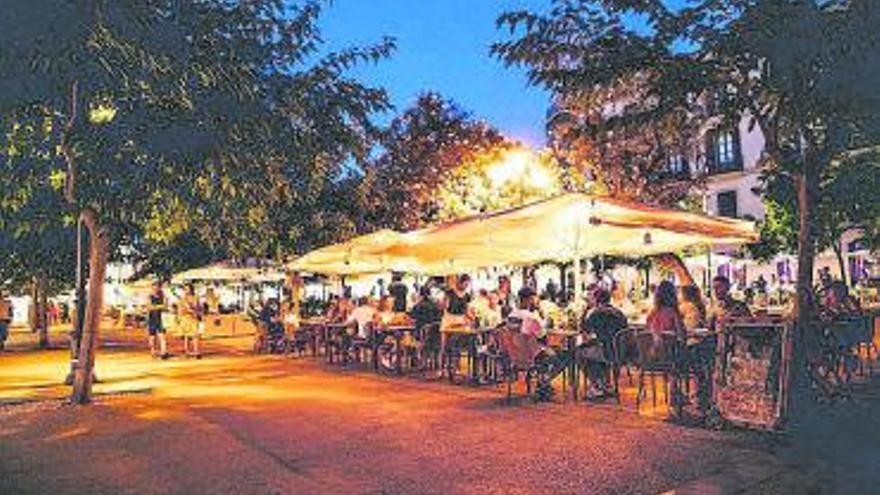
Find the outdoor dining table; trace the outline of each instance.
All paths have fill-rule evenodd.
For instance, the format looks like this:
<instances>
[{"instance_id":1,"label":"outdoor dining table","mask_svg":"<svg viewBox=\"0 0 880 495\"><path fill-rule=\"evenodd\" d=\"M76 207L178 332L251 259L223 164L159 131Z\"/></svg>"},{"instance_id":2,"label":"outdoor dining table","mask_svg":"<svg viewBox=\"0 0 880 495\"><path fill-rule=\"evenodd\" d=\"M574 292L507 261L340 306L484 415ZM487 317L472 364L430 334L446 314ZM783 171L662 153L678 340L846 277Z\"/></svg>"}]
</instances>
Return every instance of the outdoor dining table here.
<instances>
[{"instance_id":1,"label":"outdoor dining table","mask_svg":"<svg viewBox=\"0 0 880 495\"><path fill-rule=\"evenodd\" d=\"M395 340L395 374L402 375L403 348L402 343L404 335L408 333L413 334L416 329L414 325L405 324L403 325L371 326L370 330L371 334L372 350L372 364L374 371L378 371L379 367L378 356L378 350L381 344L387 336L392 336Z\"/></svg>"},{"instance_id":2,"label":"outdoor dining table","mask_svg":"<svg viewBox=\"0 0 880 495\"><path fill-rule=\"evenodd\" d=\"M572 394L573 400L578 401L579 377L577 358L578 337L584 335L580 332L572 330L549 330L546 334L549 340L555 339L562 342L567 356L566 368L569 379L569 384Z\"/></svg>"},{"instance_id":3,"label":"outdoor dining table","mask_svg":"<svg viewBox=\"0 0 880 495\"><path fill-rule=\"evenodd\" d=\"M475 328L461 326L463 327L449 327L441 329L442 342L441 347L441 357L444 361L443 369L447 369L449 381L452 381L454 377L452 373L452 363L446 362L447 357L446 349L449 344L450 339L456 337L467 341L468 355L468 373L467 371L468 380L472 383L478 382L479 378L477 375L477 350L480 338L484 337L494 331L494 328Z\"/></svg>"},{"instance_id":4,"label":"outdoor dining table","mask_svg":"<svg viewBox=\"0 0 880 495\"><path fill-rule=\"evenodd\" d=\"M322 339L325 345L325 351L328 364L334 362L334 353L331 348L335 339L337 350L341 352L342 343L346 337L350 324L342 322L325 324L321 327L322 333ZM343 362L347 362L347 352L342 355Z\"/></svg>"},{"instance_id":5,"label":"outdoor dining table","mask_svg":"<svg viewBox=\"0 0 880 495\"><path fill-rule=\"evenodd\" d=\"M309 341L313 356L318 356L318 351L319 339L323 339L325 334L327 323L328 323L326 318L308 318L301 321L298 331L302 332L308 335Z\"/></svg>"}]
</instances>

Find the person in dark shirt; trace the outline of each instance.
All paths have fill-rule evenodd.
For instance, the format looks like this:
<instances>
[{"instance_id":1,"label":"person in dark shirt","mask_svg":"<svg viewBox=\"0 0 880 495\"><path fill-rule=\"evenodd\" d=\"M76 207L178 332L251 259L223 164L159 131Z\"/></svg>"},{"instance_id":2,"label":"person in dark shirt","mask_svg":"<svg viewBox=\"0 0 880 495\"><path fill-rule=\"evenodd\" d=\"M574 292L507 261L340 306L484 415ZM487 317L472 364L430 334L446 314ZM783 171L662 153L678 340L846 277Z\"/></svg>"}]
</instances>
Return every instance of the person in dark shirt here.
<instances>
[{"instance_id":1,"label":"person in dark shirt","mask_svg":"<svg viewBox=\"0 0 880 495\"><path fill-rule=\"evenodd\" d=\"M149 297L148 316L148 323L149 343L151 355L155 357L159 356L163 359L167 359L168 355L165 331L162 320L162 314L166 309L166 302L161 281L156 281L153 286L153 290ZM157 337L159 342L159 354L156 353L156 343Z\"/></svg>"},{"instance_id":2,"label":"person in dark shirt","mask_svg":"<svg viewBox=\"0 0 880 495\"><path fill-rule=\"evenodd\" d=\"M506 318L514 308L513 296L511 292L511 282L509 277L505 275L499 276L498 287L496 291L496 296L497 302L501 309L502 318Z\"/></svg>"},{"instance_id":3,"label":"person in dark shirt","mask_svg":"<svg viewBox=\"0 0 880 495\"><path fill-rule=\"evenodd\" d=\"M714 331L720 331L721 327L725 319L751 316L751 312L748 306L744 303L732 297L730 290L731 285L729 280L726 276L719 275L714 278L712 283L715 299L709 311L709 322L710 328Z\"/></svg>"},{"instance_id":4,"label":"person in dark shirt","mask_svg":"<svg viewBox=\"0 0 880 495\"><path fill-rule=\"evenodd\" d=\"M400 273L396 273L392 275L392 282L389 286L388 291L393 299L392 311L396 313L405 313L407 310L407 304L408 288L402 281L402 277Z\"/></svg>"},{"instance_id":5,"label":"person in dark shirt","mask_svg":"<svg viewBox=\"0 0 880 495\"><path fill-rule=\"evenodd\" d=\"M608 393L607 372L607 366L613 359L613 344L615 335L620 331L626 329L628 325L625 315L618 309L611 305L611 296L608 290L598 286L592 293L592 300L593 309L585 315L581 323L581 331L595 335L596 340L584 347L581 354L586 363L590 386L587 397L593 399L604 397Z\"/></svg>"},{"instance_id":6,"label":"person in dark shirt","mask_svg":"<svg viewBox=\"0 0 880 495\"><path fill-rule=\"evenodd\" d=\"M0 289L0 351L5 350L5 346L8 335L8 330L12 320L13 315L12 304L11 300L5 297Z\"/></svg>"},{"instance_id":7,"label":"person in dark shirt","mask_svg":"<svg viewBox=\"0 0 880 495\"><path fill-rule=\"evenodd\" d=\"M831 282L825 295L824 299L820 301L819 314L820 319L826 322L829 322L861 314L861 309L857 300L850 295L849 290L844 282L837 280Z\"/></svg>"},{"instance_id":8,"label":"person in dark shirt","mask_svg":"<svg viewBox=\"0 0 880 495\"><path fill-rule=\"evenodd\" d=\"M428 325L437 324L442 320L443 313L439 306L431 299L431 288L428 286L422 286L419 292L419 299L410 311L409 316L413 321L415 328L419 331L425 351L429 353L439 351L440 341L439 327L433 327L437 331L422 332Z\"/></svg>"},{"instance_id":9,"label":"person in dark shirt","mask_svg":"<svg viewBox=\"0 0 880 495\"><path fill-rule=\"evenodd\" d=\"M270 335L276 336L284 333L283 325L281 323L278 299L272 298L263 307L260 313L260 320L266 327L267 333Z\"/></svg>"},{"instance_id":10,"label":"person in dark shirt","mask_svg":"<svg viewBox=\"0 0 880 495\"><path fill-rule=\"evenodd\" d=\"M469 305L472 297L468 291L470 284L470 277L466 274L459 277L456 286L446 290L446 295L447 303L446 310L450 315L463 316L467 315Z\"/></svg>"},{"instance_id":11,"label":"person in dark shirt","mask_svg":"<svg viewBox=\"0 0 880 495\"><path fill-rule=\"evenodd\" d=\"M434 301L430 297L431 289L427 286L423 286L420 290L420 296L418 301L408 313L415 323L416 328L420 328L426 325L439 322L442 317L442 311Z\"/></svg>"}]
</instances>

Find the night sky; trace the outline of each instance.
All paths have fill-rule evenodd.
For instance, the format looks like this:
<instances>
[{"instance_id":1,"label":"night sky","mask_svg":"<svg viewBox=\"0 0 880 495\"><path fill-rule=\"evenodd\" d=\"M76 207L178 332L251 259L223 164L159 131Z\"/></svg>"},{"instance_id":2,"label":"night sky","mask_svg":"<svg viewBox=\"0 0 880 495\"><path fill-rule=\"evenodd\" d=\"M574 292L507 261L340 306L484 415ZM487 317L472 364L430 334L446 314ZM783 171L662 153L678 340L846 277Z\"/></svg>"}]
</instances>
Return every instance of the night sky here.
<instances>
[{"instance_id":1,"label":"night sky","mask_svg":"<svg viewBox=\"0 0 880 495\"><path fill-rule=\"evenodd\" d=\"M549 102L547 93L541 89L528 86L524 71L505 67L488 53L491 43L505 37L495 27L495 19L504 11L514 9L545 10L550 0L334 0L320 20L323 33L332 49L375 42L385 35L397 38L398 48L392 58L374 66L365 66L354 71L364 81L387 88L397 111L407 108L422 91L432 90L454 100L477 117L487 120L508 136L538 147L544 142L544 118Z\"/></svg>"}]
</instances>

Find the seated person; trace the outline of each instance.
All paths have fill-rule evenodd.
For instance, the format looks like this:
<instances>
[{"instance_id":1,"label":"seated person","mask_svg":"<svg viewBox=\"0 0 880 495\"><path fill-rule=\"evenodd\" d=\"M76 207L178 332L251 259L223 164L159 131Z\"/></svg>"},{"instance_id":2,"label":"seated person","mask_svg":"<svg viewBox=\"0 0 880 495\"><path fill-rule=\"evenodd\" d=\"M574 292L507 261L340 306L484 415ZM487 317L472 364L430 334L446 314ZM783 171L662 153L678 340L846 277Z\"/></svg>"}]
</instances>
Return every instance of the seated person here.
<instances>
[{"instance_id":1,"label":"seated person","mask_svg":"<svg viewBox=\"0 0 880 495\"><path fill-rule=\"evenodd\" d=\"M439 323L442 317L442 311L438 305L431 299L431 288L428 286L422 286L419 291L419 299L409 312L409 316L414 322L416 328L421 328L428 324Z\"/></svg>"},{"instance_id":2,"label":"seated person","mask_svg":"<svg viewBox=\"0 0 880 495\"><path fill-rule=\"evenodd\" d=\"M745 317L751 316L751 312L746 304L733 298L730 292L731 285L729 280L726 276L718 275L713 280L713 291L715 299L708 313L709 323L709 327L714 331L718 331L719 324L728 318Z\"/></svg>"},{"instance_id":3,"label":"seated person","mask_svg":"<svg viewBox=\"0 0 880 495\"><path fill-rule=\"evenodd\" d=\"M648 315L646 322L646 330L654 336L654 343L660 343L666 337L670 336L683 343L686 338L686 332L683 320L678 308L678 302L675 287L670 281L663 281L658 285L654 297L654 308Z\"/></svg>"},{"instance_id":4,"label":"seated person","mask_svg":"<svg viewBox=\"0 0 880 495\"><path fill-rule=\"evenodd\" d=\"M284 327L281 321L279 311L279 304L276 298L272 298L264 305L260 313L260 322L265 326L267 334L270 336L274 336L285 335Z\"/></svg>"},{"instance_id":5,"label":"seated person","mask_svg":"<svg viewBox=\"0 0 880 495\"><path fill-rule=\"evenodd\" d=\"M646 321L646 329L653 337L652 358L665 361L674 360L676 368L685 367L687 361L684 353L680 352L685 344L687 336L683 320L678 308L677 296L675 286L668 280L660 283L656 290L654 298L654 308L649 314ZM671 382L673 404L681 405L685 400L678 387L678 380L674 379Z\"/></svg>"},{"instance_id":6,"label":"seated person","mask_svg":"<svg viewBox=\"0 0 880 495\"><path fill-rule=\"evenodd\" d=\"M407 301L408 289L402 280L402 276L399 272L392 275L392 282L389 286L388 291L393 299L393 311L399 313L403 313L407 311Z\"/></svg>"},{"instance_id":7,"label":"seated person","mask_svg":"<svg viewBox=\"0 0 880 495\"><path fill-rule=\"evenodd\" d=\"M824 321L830 321L858 315L862 312L858 302L850 295L848 287L841 281L837 280L830 283L828 288L824 293L824 297L821 302L820 313L820 318Z\"/></svg>"},{"instance_id":8,"label":"seated person","mask_svg":"<svg viewBox=\"0 0 880 495\"><path fill-rule=\"evenodd\" d=\"M583 347L582 357L586 362L590 386L588 393L588 398L598 398L607 395L608 385L606 381L607 371L607 363L613 359L613 343L615 335L620 331L626 329L628 324L625 316L620 310L611 305L611 296L607 289L599 288L592 293L593 301L592 305L593 309L587 313L581 322L581 331L596 334L596 341Z\"/></svg>"},{"instance_id":9,"label":"seated person","mask_svg":"<svg viewBox=\"0 0 880 495\"><path fill-rule=\"evenodd\" d=\"M391 296L384 296L379 299L375 322L383 326L391 325L395 321L394 300Z\"/></svg>"},{"instance_id":10,"label":"seated person","mask_svg":"<svg viewBox=\"0 0 880 495\"><path fill-rule=\"evenodd\" d=\"M502 321L501 310L493 296L487 290L483 289L479 291L477 298L471 304L471 309L477 321L484 327L497 327Z\"/></svg>"},{"instance_id":11,"label":"seated person","mask_svg":"<svg viewBox=\"0 0 880 495\"><path fill-rule=\"evenodd\" d=\"M332 311L328 316L328 320L335 323L346 322L356 306L351 297L351 292L350 288L346 287L343 292L343 295L337 298L332 306L331 305Z\"/></svg>"},{"instance_id":12,"label":"seated person","mask_svg":"<svg viewBox=\"0 0 880 495\"><path fill-rule=\"evenodd\" d=\"M328 299L324 308L322 312L322 316L328 321L336 321L339 308L339 298L336 296L331 294Z\"/></svg>"},{"instance_id":13,"label":"seated person","mask_svg":"<svg viewBox=\"0 0 880 495\"><path fill-rule=\"evenodd\" d=\"M540 400L547 400L553 395L552 379L564 370L564 363L551 347L542 344L540 340L546 333L542 323L543 318L538 309L538 303L535 291L527 286L523 286L518 293L518 307L509 314L508 319L517 321L520 327L520 332L524 335L535 337L522 342L527 353L533 356L534 364L538 370L536 394Z\"/></svg>"},{"instance_id":14,"label":"seated person","mask_svg":"<svg viewBox=\"0 0 880 495\"><path fill-rule=\"evenodd\" d=\"M537 298L535 293L529 286L523 286L518 293L518 307L510 313L509 318L521 321L521 333L532 335L539 338L545 334L542 322L542 318L538 310Z\"/></svg>"},{"instance_id":15,"label":"seated person","mask_svg":"<svg viewBox=\"0 0 880 495\"><path fill-rule=\"evenodd\" d=\"M364 297L359 300L359 305L352 310L345 321L348 324L355 323L357 328L357 336L364 339L368 338L368 325L376 321L378 313L375 303L368 298Z\"/></svg>"},{"instance_id":16,"label":"seated person","mask_svg":"<svg viewBox=\"0 0 880 495\"><path fill-rule=\"evenodd\" d=\"M428 325L439 324L443 316L443 312L435 301L431 297L431 287L426 285L419 288L419 298L410 310L409 315L416 329L420 330L424 328ZM434 351L439 350L440 342L440 337L438 332L422 335L423 343L427 349Z\"/></svg>"},{"instance_id":17,"label":"seated person","mask_svg":"<svg viewBox=\"0 0 880 495\"><path fill-rule=\"evenodd\" d=\"M679 308L685 328L688 332L692 332L698 328L704 328L707 323L706 309L701 297L699 289L694 285L681 286L681 299L679 302Z\"/></svg>"},{"instance_id":18,"label":"seated person","mask_svg":"<svg viewBox=\"0 0 880 495\"><path fill-rule=\"evenodd\" d=\"M564 314L558 305L552 300L544 298L540 298L537 305L539 313L544 317L546 323L544 324L549 328L556 328L556 326L561 325L564 319Z\"/></svg>"}]
</instances>

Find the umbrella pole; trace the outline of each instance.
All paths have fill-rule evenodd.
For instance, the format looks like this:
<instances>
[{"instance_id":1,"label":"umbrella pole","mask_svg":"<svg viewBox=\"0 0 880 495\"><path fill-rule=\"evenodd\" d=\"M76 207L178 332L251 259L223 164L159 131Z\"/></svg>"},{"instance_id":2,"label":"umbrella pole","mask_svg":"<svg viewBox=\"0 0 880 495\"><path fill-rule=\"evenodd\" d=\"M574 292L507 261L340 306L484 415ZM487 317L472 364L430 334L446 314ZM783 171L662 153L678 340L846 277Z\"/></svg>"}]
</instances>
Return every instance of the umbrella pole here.
<instances>
[{"instance_id":1,"label":"umbrella pole","mask_svg":"<svg viewBox=\"0 0 880 495\"><path fill-rule=\"evenodd\" d=\"M573 267L574 269L574 301L580 301L581 299L582 286L581 281L581 259L579 256L574 259Z\"/></svg>"},{"instance_id":2,"label":"umbrella pole","mask_svg":"<svg viewBox=\"0 0 880 495\"><path fill-rule=\"evenodd\" d=\"M706 279L707 283L706 292L710 300L713 299L713 295L710 289L711 282L713 277L712 272L712 261L711 257L712 251L711 246L707 251L707 274Z\"/></svg>"}]
</instances>

